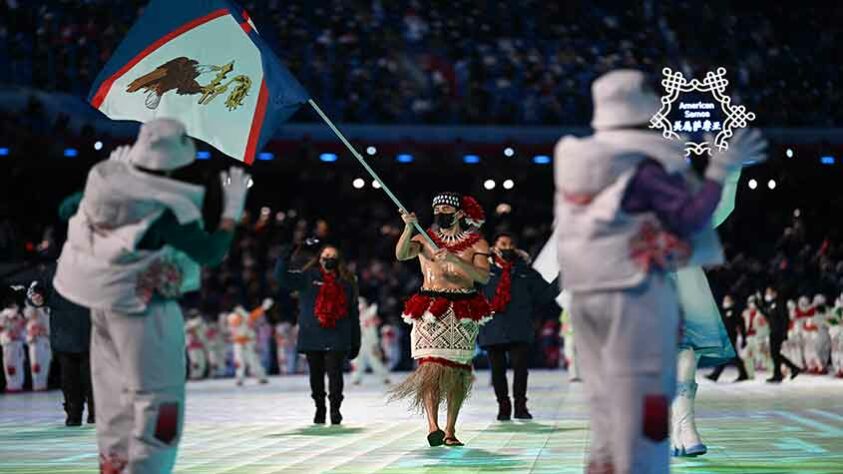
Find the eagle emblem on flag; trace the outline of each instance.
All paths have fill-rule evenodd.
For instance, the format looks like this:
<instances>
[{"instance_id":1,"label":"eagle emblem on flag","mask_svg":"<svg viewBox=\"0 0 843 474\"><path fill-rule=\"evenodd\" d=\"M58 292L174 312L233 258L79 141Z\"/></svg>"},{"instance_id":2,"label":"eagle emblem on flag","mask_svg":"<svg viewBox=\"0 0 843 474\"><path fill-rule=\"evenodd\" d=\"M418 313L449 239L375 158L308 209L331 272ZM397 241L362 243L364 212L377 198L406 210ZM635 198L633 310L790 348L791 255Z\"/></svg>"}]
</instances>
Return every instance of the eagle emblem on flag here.
<instances>
[{"instance_id":1,"label":"eagle emblem on flag","mask_svg":"<svg viewBox=\"0 0 843 474\"><path fill-rule=\"evenodd\" d=\"M197 104L207 105L220 95L225 93L233 83L234 87L225 102L226 107L231 111L241 106L251 87L253 81L246 75L238 75L223 83L226 78L234 69L234 60L222 66L214 65L200 65L198 61L185 57L179 57L170 60L159 66L154 70L137 78L130 83L126 89L129 94L142 90L148 94L145 101L146 107L153 110L157 108L163 95L171 91L179 95L192 95L201 94ZM196 80L201 74L216 72L214 79L206 85L202 85Z\"/></svg>"}]
</instances>

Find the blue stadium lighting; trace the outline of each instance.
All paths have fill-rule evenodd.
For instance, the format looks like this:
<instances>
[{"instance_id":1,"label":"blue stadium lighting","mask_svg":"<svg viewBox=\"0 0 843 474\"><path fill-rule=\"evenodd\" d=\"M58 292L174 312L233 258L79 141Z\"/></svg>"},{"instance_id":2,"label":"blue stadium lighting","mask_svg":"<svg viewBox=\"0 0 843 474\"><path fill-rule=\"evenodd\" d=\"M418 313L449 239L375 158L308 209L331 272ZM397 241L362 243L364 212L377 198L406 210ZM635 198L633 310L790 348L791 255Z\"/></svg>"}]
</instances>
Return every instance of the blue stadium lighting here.
<instances>
[{"instance_id":1,"label":"blue stadium lighting","mask_svg":"<svg viewBox=\"0 0 843 474\"><path fill-rule=\"evenodd\" d=\"M197 151L197 152L196 156L197 160L209 160L211 155L209 151Z\"/></svg>"},{"instance_id":2,"label":"blue stadium lighting","mask_svg":"<svg viewBox=\"0 0 843 474\"><path fill-rule=\"evenodd\" d=\"M62 154L66 157L72 158L77 156L78 155L78 151L76 149L72 148L66 148Z\"/></svg>"},{"instance_id":3,"label":"blue stadium lighting","mask_svg":"<svg viewBox=\"0 0 843 474\"><path fill-rule=\"evenodd\" d=\"M543 155L538 155L533 157L533 163L543 165L552 163L551 162L551 160L549 156Z\"/></svg>"},{"instance_id":4,"label":"blue stadium lighting","mask_svg":"<svg viewBox=\"0 0 843 474\"><path fill-rule=\"evenodd\" d=\"M414 159L412 155L408 154L401 154L397 155L396 160L400 163L409 163L413 162Z\"/></svg>"},{"instance_id":5,"label":"blue stadium lighting","mask_svg":"<svg viewBox=\"0 0 843 474\"><path fill-rule=\"evenodd\" d=\"M836 160L835 161L835 157L831 156L822 156L820 160L822 164L827 165L834 165Z\"/></svg>"},{"instance_id":6,"label":"blue stadium lighting","mask_svg":"<svg viewBox=\"0 0 843 474\"><path fill-rule=\"evenodd\" d=\"M321 162L333 162L337 161L338 158L336 154L330 153L322 153L319 158Z\"/></svg>"},{"instance_id":7,"label":"blue stadium lighting","mask_svg":"<svg viewBox=\"0 0 843 474\"><path fill-rule=\"evenodd\" d=\"M477 155L469 154L471 155L465 155L463 158L464 163L469 164L475 164L480 162L480 157Z\"/></svg>"},{"instance_id":8,"label":"blue stadium lighting","mask_svg":"<svg viewBox=\"0 0 843 474\"><path fill-rule=\"evenodd\" d=\"M270 152L262 152L258 154L258 160L265 161L270 161L274 159L274 154Z\"/></svg>"},{"instance_id":9,"label":"blue stadium lighting","mask_svg":"<svg viewBox=\"0 0 843 474\"><path fill-rule=\"evenodd\" d=\"M0 147L0 156L8 156L9 154L9 148L5 147Z\"/></svg>"}]
</instances>

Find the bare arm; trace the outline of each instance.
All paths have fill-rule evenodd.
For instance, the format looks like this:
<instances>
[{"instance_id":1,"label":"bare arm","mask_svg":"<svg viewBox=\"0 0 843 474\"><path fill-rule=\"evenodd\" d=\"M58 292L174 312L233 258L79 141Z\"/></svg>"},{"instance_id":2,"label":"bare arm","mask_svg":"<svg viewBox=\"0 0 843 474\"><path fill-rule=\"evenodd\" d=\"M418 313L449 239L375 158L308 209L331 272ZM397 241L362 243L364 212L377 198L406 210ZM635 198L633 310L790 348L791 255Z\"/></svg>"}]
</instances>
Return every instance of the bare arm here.
<instances>
[{"instance_id":1,"label":"bare arm","mask_svg":"<svg viewBox=\"0 0 843 474\"><path fill-rule=\"evenodd\" d=\"M407 214L402 211L401 216L405 223L405 228L397 244L395 254L398 261L405 261L415 258L422 252L422 243L413 240L414 225L416 218L415 214Z\"/></svg>"}]
</instances>

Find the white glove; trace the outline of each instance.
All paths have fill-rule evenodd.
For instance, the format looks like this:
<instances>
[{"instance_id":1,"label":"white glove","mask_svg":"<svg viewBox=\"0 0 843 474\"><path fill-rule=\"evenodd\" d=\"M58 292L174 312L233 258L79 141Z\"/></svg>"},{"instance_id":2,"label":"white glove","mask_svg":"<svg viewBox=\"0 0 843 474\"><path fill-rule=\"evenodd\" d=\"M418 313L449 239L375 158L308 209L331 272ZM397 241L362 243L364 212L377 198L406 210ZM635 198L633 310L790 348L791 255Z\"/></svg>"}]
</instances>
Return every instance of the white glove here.
<instances>
[{"instance_id":1,"label":"white glove","mask_svg":"<svg viewBox=\"0 0 843 474\"><path fill-rule=\"evenodd\" d=\"M114 160L116 161L128 163L129 161L128 156L129 150L130 152L131 147L127 145L123 145L116 148L112 151L109 157L110 160Z\"/></svg>"},{"instance_id":2,"label":"white glove","mask_svg":"<svg viewBox=\"0 0 843 474\"><path fill-rule=\"evenodd\" d=\"M263 300L262 305L261 305L264 311L268 310L274 305L274 301L270 298L267 298Z\"/></svg>"},{"instance_id":3,"label":"white glove","mask_svg":"<svg viewBox=\"0 0 843 474\"><path fill-rule=\"evenodd\" d=\"M231 219L235 221L239 221L243 212L251 178L241 167L232 166L228 172L222 172L221 177L224 193L224 209L221 217Z\"/></svg>"},{"instance_id":4,"label":"white glove","mask_svg":"<svg viewBox=\"0 0 843 474\"><path fill-rule=\"evenodd\" d=\"M754 129L739 129L730 140L728 149L723 152L712 151L710 161L705 174L706 178L722 183L734 171L740 168L745 161L761 162L767 159L766 150L768 144L759 131ZM713 138L706 137L709 142L713 144Z\"/></svg>"}]
</instances>

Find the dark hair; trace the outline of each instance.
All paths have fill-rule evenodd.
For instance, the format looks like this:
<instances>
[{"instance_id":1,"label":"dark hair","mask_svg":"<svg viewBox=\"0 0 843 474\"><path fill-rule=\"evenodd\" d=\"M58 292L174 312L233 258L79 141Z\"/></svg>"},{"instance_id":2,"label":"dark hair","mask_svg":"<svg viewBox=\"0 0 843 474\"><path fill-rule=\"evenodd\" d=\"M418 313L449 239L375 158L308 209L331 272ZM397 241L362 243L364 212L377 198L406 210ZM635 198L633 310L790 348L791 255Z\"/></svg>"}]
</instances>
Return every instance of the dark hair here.
<instances>
[{"instance_id":1,"label":"dark hair","mask_svg":"<svg viewBox=\"0 0 843 474\"><path fill-rule=\"evenodd\" d=\"M515 237L511 233L504 231L505 232L500 232L495 235L492 241L492 245L496 244L499 238L506 237L510 238L515 244L516 240Z\"/></svg>"}]
</instances>

